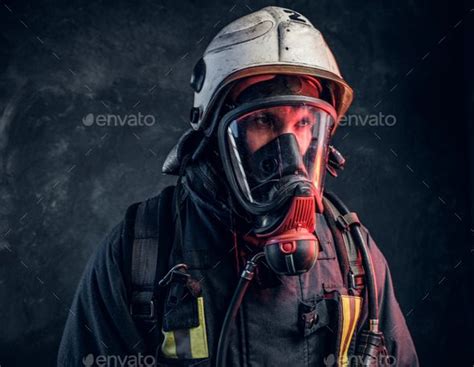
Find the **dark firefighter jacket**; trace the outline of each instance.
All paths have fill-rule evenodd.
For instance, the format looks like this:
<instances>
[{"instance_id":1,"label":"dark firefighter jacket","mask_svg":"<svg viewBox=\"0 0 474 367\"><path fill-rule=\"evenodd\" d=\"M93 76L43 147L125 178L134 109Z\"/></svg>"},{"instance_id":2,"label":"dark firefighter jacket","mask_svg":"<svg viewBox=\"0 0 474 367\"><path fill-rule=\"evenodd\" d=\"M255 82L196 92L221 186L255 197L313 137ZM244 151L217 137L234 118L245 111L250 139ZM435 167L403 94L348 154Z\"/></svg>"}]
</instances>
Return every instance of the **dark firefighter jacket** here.
<instances>
[{"instance_id":1,"label":"dark firefighter jacket","mask_svg":"<svg viewBox=\"0 0 474 367\"><path fill-rule=\"evenodd\" d=\"M346 314L346 323L342 323L341 295L347 294L336 256L333 237L323 216L317 215L317 233L322 249L314 268L301 276L275 277L264 266L245 296L233 330L228 354L229 366L328 366L336 364L335 351L340 342L338 338L342 329L347 327L350 317ZM164 366L212 366L215 360L220 328L244 262L245 251L236 251L234 245L243 250L249 246L240 235L236 236L210 211L205 202L192 195L187 195L182 206L182 239L179 251L173 251L169 267L182 261L188 265L191 277L197 281L201 290L200 296L181 303L182 309L175 310L164 308L163 323L165 339L157 353L156 364ZM88 264L78 287L65 328L58 356L58 366L95 366L94 361L105 360L105 356L129 358L128 363L133 366L131 356L144 355L147 336L140 333L129 312L131 247L125 245L122 237L124 222L116 226L100 245ZM384 334L391 365L402 366L418 366L418 361L413 342L395 295L387 262L368 232L364 229L374 264L379 298L380 327ZM367 325L367 306L364 301L354 335ZM118 360L109 359L109 365L120 365ZM152 356L142 365L151 366ZM317 317L302 317L309 314Z\"/></svg>"}]
</instances>

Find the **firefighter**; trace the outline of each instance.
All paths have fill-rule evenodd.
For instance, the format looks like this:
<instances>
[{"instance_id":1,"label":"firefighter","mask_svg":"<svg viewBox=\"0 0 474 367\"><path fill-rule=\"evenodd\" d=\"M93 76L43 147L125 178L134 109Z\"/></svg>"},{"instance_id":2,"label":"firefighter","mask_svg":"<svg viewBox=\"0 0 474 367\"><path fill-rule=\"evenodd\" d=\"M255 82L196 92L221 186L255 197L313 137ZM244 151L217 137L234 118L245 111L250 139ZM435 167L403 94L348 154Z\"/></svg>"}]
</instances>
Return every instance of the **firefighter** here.
<instances>
[{"instance_id":1,"label":"firefighter","mask_svg":"<svg viewBox=\"0 0 474 367\"><path fill-rule=\"evenodd\" d=\"M218 33L195 66L191 80L194 96L190 127L170 153L163 166L163 173L177 176L177 183L150 199L130 206L123 221L104 240L89 263L76 293L60 347L58 366L82 366L118 358L152 366L316 366L379 365L418 366L416 351L395 295L387 262L356 214L350 211L338 197L323 190L326 172L336 176L345 159L331 144L338 122L350 106L354 93L342 77L335 60L321 34L306 17L292 10L278 7L267 7L234 21Z\"/></svg>"}]
</instances>

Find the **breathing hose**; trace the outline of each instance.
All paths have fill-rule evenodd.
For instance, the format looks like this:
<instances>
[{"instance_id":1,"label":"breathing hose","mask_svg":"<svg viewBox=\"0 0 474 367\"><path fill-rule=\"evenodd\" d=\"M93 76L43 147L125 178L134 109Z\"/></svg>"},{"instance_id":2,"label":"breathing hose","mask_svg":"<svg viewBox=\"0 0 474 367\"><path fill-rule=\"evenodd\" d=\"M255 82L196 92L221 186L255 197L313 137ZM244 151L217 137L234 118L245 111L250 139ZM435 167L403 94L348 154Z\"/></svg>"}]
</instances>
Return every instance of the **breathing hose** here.
<instances>
[{"instance_id":1,"label":"breathing hose","mask_svg":"<svg viewBox=\"0 0 474 367\"><path fill-rule=\"evenodd\" d=\"M249 260L247 262L244 269L241 274L239 282L235 290L225 316L218 343L216 363L216 367L225 367L226 363L230 332L238 311L242 302L244 296L250 284L254 277L256 268L260 259L264 257L264 253L260 252L255 255Z\"/></svg>"}]
</instances>

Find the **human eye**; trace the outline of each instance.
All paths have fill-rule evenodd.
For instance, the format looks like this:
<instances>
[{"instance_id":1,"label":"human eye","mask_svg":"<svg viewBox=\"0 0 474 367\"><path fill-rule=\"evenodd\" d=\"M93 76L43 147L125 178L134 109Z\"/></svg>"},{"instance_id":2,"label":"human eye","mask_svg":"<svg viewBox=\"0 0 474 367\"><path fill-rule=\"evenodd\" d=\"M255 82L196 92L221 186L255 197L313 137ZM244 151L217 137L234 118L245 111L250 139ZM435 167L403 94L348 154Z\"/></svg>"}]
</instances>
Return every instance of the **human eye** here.
<instances>
[{"instance_id":1,"label":"human eye","mask_svg":"<svg viewBox=\"0 0 474 367\"><path fill-rule=\"evenodd\" d=\"M270 115L263 113L262 114L258 114L252 117L250 121L251 126L252 126L259 129L272 129L274 126L274 119Z\"/></svg>"},{"instance_id":2,"label":"human eye","mask_svg":"<svg viewBox=\"0 0 474 367\"><path fill-rule=\"evenodd\" d=\"M308 127L312 127L315 123L316 122L312 119L308 118L301 118L297 123L297 127L302 128Z\"/></svg>"}]
</instances>

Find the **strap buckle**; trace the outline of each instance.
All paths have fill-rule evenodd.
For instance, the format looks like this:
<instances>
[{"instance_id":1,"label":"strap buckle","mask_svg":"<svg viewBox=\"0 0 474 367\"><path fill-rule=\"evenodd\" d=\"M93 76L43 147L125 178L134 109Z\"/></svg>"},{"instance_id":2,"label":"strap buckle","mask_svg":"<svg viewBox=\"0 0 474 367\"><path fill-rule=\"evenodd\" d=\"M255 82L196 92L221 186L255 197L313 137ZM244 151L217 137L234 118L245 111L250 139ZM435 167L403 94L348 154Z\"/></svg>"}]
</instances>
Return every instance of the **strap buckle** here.
<instances>
[{"instance_id":1,"label":"strap buckle","mask_svg":"<svg viewBox=\"0 0 474 367\"><path fill-rule=\"evenodd\" d=\"M352 290L354 292L360 292L364 287L364 283L363 278L365 275L364 273L360 274L356 274L352 271L351 270L348 274L348 289Z\"/></svg>"},{"instance_id":2,"label":"strap buckle","mask_svg":"<svg viewBox=\"0 0 474 367\"><path fill-rule=\"evenodd\" d=\"M351 270L348 275L349 290L350 289L356 290L357 288L356 281L356 277L355 275Z\"/></svg>"},{"instance_id":3,"label":"strap buckle","mask_svg":"<svg viewBox=\"0 0 474 367\"><path fill-rule=\"evenodd\" d=\"M133 318L140 319L153 320L155 317L155 305L153 299L149 300L151 301L145 302L139 302L135 301L130 303L130 314Z\"/></svg>"}]
</instances>

